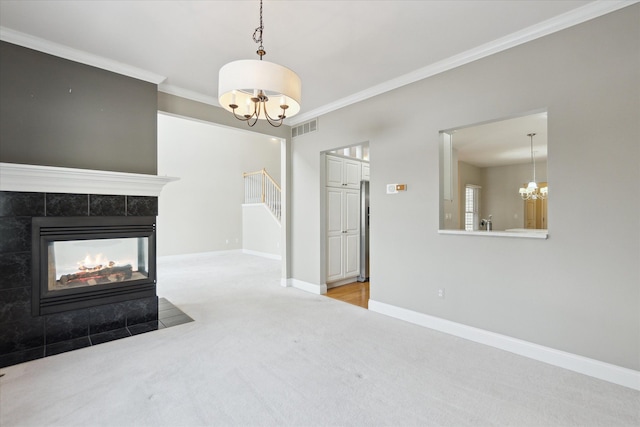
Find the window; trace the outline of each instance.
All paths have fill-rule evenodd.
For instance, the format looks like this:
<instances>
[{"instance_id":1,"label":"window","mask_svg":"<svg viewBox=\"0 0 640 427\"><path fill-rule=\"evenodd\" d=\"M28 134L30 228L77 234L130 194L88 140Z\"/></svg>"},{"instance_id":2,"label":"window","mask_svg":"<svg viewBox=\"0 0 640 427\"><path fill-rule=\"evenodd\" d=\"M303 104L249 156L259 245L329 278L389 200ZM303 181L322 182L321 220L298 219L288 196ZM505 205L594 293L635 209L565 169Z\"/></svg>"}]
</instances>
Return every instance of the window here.
<instances>
[{"instance_id":1,"label":"window","mask_svg":"<svg viewBox=\"0 0 640 427\"><path fill-rule=\"evenodd\" d=\"M465 185L465 231L474 231L479 229L479 205L480 191L481 187L476 185Z\"/></svg>"}]
</instances>

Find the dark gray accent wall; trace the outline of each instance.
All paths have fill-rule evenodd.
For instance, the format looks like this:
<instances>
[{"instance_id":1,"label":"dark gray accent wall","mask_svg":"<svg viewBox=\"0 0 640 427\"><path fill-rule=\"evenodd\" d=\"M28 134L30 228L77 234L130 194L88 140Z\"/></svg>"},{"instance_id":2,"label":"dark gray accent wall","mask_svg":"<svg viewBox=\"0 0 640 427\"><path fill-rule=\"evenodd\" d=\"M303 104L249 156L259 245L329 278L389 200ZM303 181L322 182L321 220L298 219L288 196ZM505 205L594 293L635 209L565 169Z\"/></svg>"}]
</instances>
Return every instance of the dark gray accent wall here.
<instances>
[{"instance_id":1,"label":"dark gray accent wall","mask_svg":"<svg viewBox=\"0 0 640 427\"><path fill-rule=\"evenodd\" d=\"M66 167L147 174L157 174L157 85L50 55L5 42L0 42L0 162Z\"/></svg>"}]
</instances>

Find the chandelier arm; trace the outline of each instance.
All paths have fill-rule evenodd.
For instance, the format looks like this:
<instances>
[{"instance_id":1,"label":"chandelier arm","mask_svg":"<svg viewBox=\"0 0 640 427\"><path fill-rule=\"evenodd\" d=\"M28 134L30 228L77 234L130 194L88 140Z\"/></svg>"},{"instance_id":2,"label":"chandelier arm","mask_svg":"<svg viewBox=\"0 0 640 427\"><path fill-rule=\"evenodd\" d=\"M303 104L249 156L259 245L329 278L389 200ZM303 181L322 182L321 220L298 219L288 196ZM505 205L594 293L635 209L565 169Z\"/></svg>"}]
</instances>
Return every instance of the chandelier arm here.
<instances>
[{"instance_id":1,"label":"chandelier arm","mask_svg":"<svg viewBox=\"0 0 640 427\"><path fill-rule=\"evenodd\" d=\"M249 115L240 116L236 113L235 109L236 111L237 105L234 109L232 106L232 111L236 119L247 123L250 127L254 126L258 119L258 114L256 114L255 105L253 114ZM254 119L253 123L250 122L253 117Z\"/></svg>"},{"instance_id":2,"label":"chandelier arm","mask_svg":"<svg viewBox=\"0 0 640 427\"><path fill-rule=\"evenodd\" d=\"M530 199L539 200L544 200L548 198L548 195L539 191L538 192L538 189L535 190L530 192L526 192L520 193L522 200L532 200Z\"/></svg>"},{"instance_id":3,"label":"chandelier arm","mask_svg":"<svg viewBox=\"0 0 640 427\"><path fill-rule=\"evenodd\" d=\"M282 120L278 121L274 121L268 116L267 115L267 120L272 127L279 127L283 124Z\"/></svg>"},{"instance_id":4,"label":"chandelier arm","mask_svg":"<svg viewBox=\"0 0 640 427\"><path fill-rule=\"evenodd\" d=\"M277 120L270 117L266 111L266 107L265 109L265 116L270 125L274 127L279 127L282 125L283 121L283 119Z\"/></svg>"},{"instance_id":5,"label":"chandelier arm","mask_svg":"<svg viewBox=\"0 0 640 427\"><path fill-rule=\"evenodd\" d=\"M249 119L246 123L250 126L248 127L253 127L257 122L259 118L260 112L260 102L258 101L253 101L254 103L254 111L252 115L247 119L253 118L253 122L252 123Z\"/></svg>"},{"instance_id":6,"label":"chandelier arm","mask_svg":"<svg viewBox=\"0 0 640 427\"><path fill-rule=\"evenodd\" d=\"M269 115L265 105L264 112L265 116L270 124L275 127L279 127L282 125L283 121L286 117L284 113L285 113L285 109L283 107L282 110L282 114L278 116L280 117L277 119L273 118Z\"/></svg>"},{"instance_id":7,"label":"chandelier arm","mask_svg":"<svg viewBox=\"0 0 640 427\"><path fill-rule=\"evenodd\" d=\"M232 109L232 113L234 114L235 118L241 121L243 121L247 122L250 118L252 116L247 117L243 116L239 116L235 111L237 107Z\"/></svg>"}]
</instances>

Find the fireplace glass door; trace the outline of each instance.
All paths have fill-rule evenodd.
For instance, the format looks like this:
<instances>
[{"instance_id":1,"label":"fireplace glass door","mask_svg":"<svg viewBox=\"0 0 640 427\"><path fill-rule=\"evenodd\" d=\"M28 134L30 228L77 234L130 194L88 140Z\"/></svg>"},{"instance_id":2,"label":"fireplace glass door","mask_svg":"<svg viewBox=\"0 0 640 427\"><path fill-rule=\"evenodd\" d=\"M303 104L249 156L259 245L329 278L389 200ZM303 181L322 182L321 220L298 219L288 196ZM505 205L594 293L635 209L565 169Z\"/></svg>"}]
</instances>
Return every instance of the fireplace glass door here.
<instances>
[{"instance_id":1,"label":"fireplace glass door","mask_svg":"<svg viewBox=\"0 0 640 427\"><path fill-rule=\"evenodd\" d=\"M156 296L156 272L155 217L33 217L32 222L32 315L41 315L148 297Z\"/></svg>"},{"instance_id":2,"label":"fireplace glass door","mask_svg":"<svg viewBox=\"0 0 640 427\"><path fill-rule=\"evenodd\" d=\"M87 286L91 286L144 279L149 277L148 268L148 237L133 237L129 238L115 238L48 242L48 290L52 291Z\"/></svg>"}]
</instances>

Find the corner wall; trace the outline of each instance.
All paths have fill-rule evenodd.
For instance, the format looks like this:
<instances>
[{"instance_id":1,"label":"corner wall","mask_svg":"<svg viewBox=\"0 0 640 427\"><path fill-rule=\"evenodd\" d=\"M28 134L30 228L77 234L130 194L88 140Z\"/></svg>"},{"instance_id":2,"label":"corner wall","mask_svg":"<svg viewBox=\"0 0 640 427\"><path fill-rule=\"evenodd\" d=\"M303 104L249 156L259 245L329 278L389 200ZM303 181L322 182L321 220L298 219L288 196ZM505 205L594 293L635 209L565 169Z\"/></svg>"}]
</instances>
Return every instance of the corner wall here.
<instances>
[{"instance_id":1,"label":"corner wall","mask_svg":"<svg viewBox=\"0 0 640 427\"><path fill-rule=\"evenodd\" d=\"M640 149L640 5L635 5L322 116L320 131L297 138L292 145L292 203L291 278L321 285L320 152L368 139L371 152L371 300L452 321L635 370L640 370L640 216L639 172ZM549 204L549 240L539 240L439 235L438 131L547 108L549 140L548 180L553 189ZM385 194L386 183L408 183L408 192L394 195ZM391 108L420 98L420 114L406 114L406 110ZM446 288L446 299L438 298L438 288ZM525 261L535 259L535 268Z\"/></svg>"}]
</instances>

